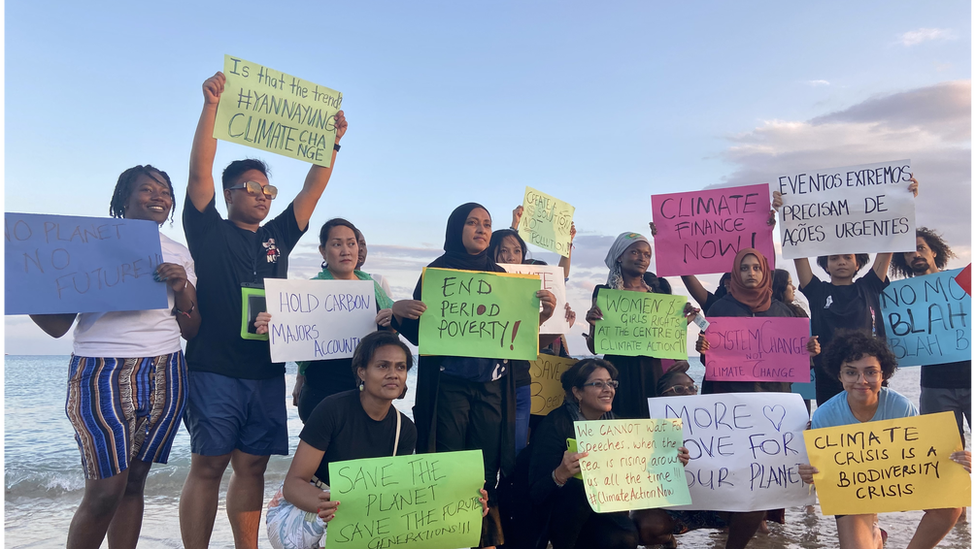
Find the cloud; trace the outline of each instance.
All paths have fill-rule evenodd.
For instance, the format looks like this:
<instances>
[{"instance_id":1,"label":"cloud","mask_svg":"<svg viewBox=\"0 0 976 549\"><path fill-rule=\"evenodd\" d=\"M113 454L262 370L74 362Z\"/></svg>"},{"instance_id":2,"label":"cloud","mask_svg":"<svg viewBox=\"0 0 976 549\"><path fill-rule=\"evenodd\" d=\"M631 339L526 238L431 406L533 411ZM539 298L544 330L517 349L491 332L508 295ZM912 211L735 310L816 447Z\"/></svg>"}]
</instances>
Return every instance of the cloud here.
<instances>
[{"instance_id":1,"label":"cloud","mask_svg":"<svg viewBox=\"0 0 976 549\"><path fill-rule=\"evenodd\" d=\"M898 41L906 47L914 46L927 41L944 40L951 40L956 38L955 34L949 29L925 28L920 28L915 30L906 32L900 35Z\"/></svg>"},{"instance_id":2,"label":"cloud","mask_svg":"<svg viewBox=\"0 0 976 549\"><path fill-rule=\"evenodd\" d=\"M807 84L811 86L817 87L818 86L829 86L830 82L826 80L819 79L817 80L811 80L807 81Z\"/></svg>"},{"instance_id":3,"label":"cloud","mask_svg":"<svg viewBox=\"0 0 976 549\"><path fill-rule=\"evenodd\" d=\"M854 165L911 158L913 170L921 185L920 195L916 203L916 224L935 228L945 233L953 247L967 263L969 257L971 217L971 81L953 81L893 94L873 97L848 108L803 121L770 120L749 131L729 137L730 146L721 156L737 167L718 187L770 182L783 173Z\"/></svg>"}]
</instances>

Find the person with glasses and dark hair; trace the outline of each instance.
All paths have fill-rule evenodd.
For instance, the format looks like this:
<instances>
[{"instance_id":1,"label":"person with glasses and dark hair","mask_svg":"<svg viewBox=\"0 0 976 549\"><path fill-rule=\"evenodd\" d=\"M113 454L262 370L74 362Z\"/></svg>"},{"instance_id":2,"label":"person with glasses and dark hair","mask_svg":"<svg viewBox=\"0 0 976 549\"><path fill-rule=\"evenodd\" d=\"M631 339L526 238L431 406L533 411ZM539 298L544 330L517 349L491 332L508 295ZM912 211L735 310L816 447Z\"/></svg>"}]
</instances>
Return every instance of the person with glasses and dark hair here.
<instances>
[{"instance_id":1,"label":"person with glasses and dark hair","mask_svg":"<svg viewBox=\"0 0 976 549\"><path fill-rule=\"evenodd\" d=\"M859 331L841 331L836 334L823 355L824 371L843 385L843 391L816 409L810 426L814 429L916 416L919 412L906 397L882 385L883 381L890 379L897 369L897 359L883 340ZM862 547L881 548L883 544L883 531L879 528L877 514L835 516L840 547ZM927 509L908 547L912 549L934 548L955 524L964 509ZM813 475L820 471L806 463L798 467L801 477L807 484L813 484ZM969 451L953 452L950 457L969 471L971 466Z\"/></svg>"},{"instance_id":2,"label":"person with glasses and dark hair","mask_svg":"<svg viewBox=\"0 0 976 549\"><path fill-rule=\"evenodd\" d=\"M228 464L234 467L225 501L237 548L256 547L264 489L264 473L270 454L288 454L285 399L284 363L272 363L268 343L260 339L245 339L241 333L244 297L262 289L265 278L286 278L288 255L308 227L310 217L331 176L333 169L312 165L302 189L284 210L264 225L278 190L269 182L267 166L256 160L237 160L228 165L222 176L222 196L227 208L227 220L217 212L213 173L217 143L213 135L218 104L226 80L220 71L203 83L204 104L191 149L187 198L183 213L184 230L199 276L199 308L205 320L187 350L190 384L185 422L191 437L192 461L179 504L182 539L188 549L207 547L216 515L221 478ZM341 110L334 117L336 152L347 125ZM249 316L247 332L255 331Z\"/></svg>"}]
</instances>

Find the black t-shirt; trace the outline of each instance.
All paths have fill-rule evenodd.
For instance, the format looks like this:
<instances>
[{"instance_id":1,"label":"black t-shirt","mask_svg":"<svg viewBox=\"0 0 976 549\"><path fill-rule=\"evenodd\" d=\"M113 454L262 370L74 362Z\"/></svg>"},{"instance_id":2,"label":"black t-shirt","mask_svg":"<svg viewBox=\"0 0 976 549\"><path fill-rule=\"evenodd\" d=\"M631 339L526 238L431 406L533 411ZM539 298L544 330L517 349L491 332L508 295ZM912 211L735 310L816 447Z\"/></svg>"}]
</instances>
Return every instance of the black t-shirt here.
<instances>
[{"instance_id":1,"label":"black t-shirt","mask_svg":"<svg viewBox=\"0 0 976 549\"><path fill-rule=\"evenodd\" d=\"M395 414L399 413L401 418L401 429L397 455L408 455L414 452L418 433L413 422L391 405L388 416L380 421L373 420L362 407L358 390L352 390L326 397L313 411L300 434L300 440L325 453L316 473L319 480L329 484L328 463L350 460L392 456L397 422Z\"/></svg>"},{"instance_id":2,"label":"black t-shirt","mask_svg":"<svg viewBox=\"0 0 976 549\"><path fill-rule=\"evenodd\" d=\"M268 341L241 339L242 284L262 286L265 278L286 278L288 255L304 232L298 227L292 203L280 214L254 232L239 228L232 221L222 219L215 206L215 199L200 213L187 198L183 213L184 229L198 279L197 286L198 306L202 320L198 335L187 342L187 363L190 370L211 372L240 379L266 379L284 374L284 363L272 363Z\"/></svg>"},{"instance_id":3,"label":"black t-shirt","mask_svg":"<svg viewBox=\"0 0 976 549\"><path fill-rule=\"evenodd\" d=\"M920 386L927 388L941 388L954 389L971 388L971 360L935 365L921 366L920 377Z\"/></svg>"}]
</instances>

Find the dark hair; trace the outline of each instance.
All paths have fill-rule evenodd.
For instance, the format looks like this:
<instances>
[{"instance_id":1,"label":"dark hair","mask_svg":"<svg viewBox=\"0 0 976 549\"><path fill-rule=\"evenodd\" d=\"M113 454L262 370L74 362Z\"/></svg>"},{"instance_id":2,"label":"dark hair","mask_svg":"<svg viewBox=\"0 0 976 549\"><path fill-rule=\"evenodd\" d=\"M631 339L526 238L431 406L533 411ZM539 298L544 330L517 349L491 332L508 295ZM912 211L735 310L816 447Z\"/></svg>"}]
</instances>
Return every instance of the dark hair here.
<instances>
[{"instance_id":1,"label":"dark hair","mask_svg":"<svg viewBox=\"0 0 976 549\"><path fill-rule=\"evenodd\" d=\"M230 163L224 170L222 174L222 188L226 189L234 185L237 179L245 172L251 170L255 170L259 171L267 178L269 174L269 169L266 163L260 160L251 158L242 160L236 160Z\"/></svg>"},{"instance_id":2,"label":"dark hair","mask_svg":"<svg viewBox=\"0 0 976 549\"><path fill-rule=\"evenodd\" d=\"M866 356L876 357L881 367L883 380L889 380L897 369L897 359L886 343L884 339L878 338L859 330L840 330L835 333L834 337L825 350L823 360L824 369L830 375L839 380L840 376L840 369L843 364L859 360Z\"/></svg>"},{"instance_id":3,"label":"dark hair","mask_svg":"<svg viewBox=\"0 0 976 549\"><path fill-rule=\"evenodd\" d=\"M358 378L358 369L366 369L378 349L385 346L397 346L403 350L406 356L406 364L408 372L413 367L413 357L409 348L399 337L396 333L390 332L385 330L381 330L369 334L361 339L355 350L351 363L352 373Z\"/></svg>"},{"instance_id":4,"label":"dark hair","mask_svg":"<svg viewBox=\"0 0 976 549\"><path fill-rule=\"evenodd\" d=\"M528 250L524 241L518 233L518 232L512 229L502 229L492 232L490 239L488 250L488 255L493 261L496 260L498 250L506 237L511 236L515 238L522 250L522 263L526 263L526 254Z\"/></svg>"},{"instance_id":5,"label":"dark hair","mask_svg":"<svg viewBox=\"0 0 976 549\"><path fill-rule=\"evenodd\" d=\"M854 274L856 275L870 260L870 254L862 253L860 254L855 254L856 268ZM828 261L829 255L817 256L817 264L828 274L830 274L828 270ZM830 254L833 255L850 255L848 254Z\"/></svg>"},{"instance_id":6,"label":"dark hair","mask_svg":"<svg viewBox=\"0 0 976 549\"><path fill-rule=\"evenodd\" d=\"M656 387L658 396L662 395L665 391L674 385L673 380L677 375L682 374L689 378L691 377L687 373L690 367L689 363L684 360L677 360L659 379Z\"/></svg>"},{"instance_id":7,"label":"dark hair","mask_svg":"<svg viewBox=\"0 0 976 549\"><path fill-rule=\"evenodd\" d=\"M949 258L955 256L948 245L939 234L928 228L924 227L918 227L916 231L916 236L923 238L929 248L933 251L935 259L935 265L937 269L943 270L947 263ZM905 278L915 276L914 271L905 259L905 253L895 253L892 257L890 268L891 273Z\"/></svg>"},{"instance_id":8,"label":"dark hair","mask_svg":"<svg viewBox=\"0 0 976 549\"><path fill-rule=\"evenodd\" d=\"M578 361L562 374L560 380L568 401L575 402L576 398L572 391L573 388L582 389L586 381L593 372L600 368L606 369L609 373L612 379L616 379L618 372L616 368L608 361L603 359L593 358Z\"/></svg>"},{"instance_id":9,"label":"dark hair","mask_svg":"<svg viewBox=\"0 0 976 549\"><path fill-rule=\"evenodd\" d=\"M144 175L154 180L158 183L166 185L171 195L172 203L170 218L172 225L176 208L175 192L169 176L164 172L148 164L133 167L126 170L120 175L116 184L110 204L109 213L114 218L125 218L125 205L131 196L133 184L137 181L140 175ZM162 182L156 174L162 177Z\"/></svg>"},{"instance_id":10,"label":"dark hair","mask_svg":"<svg viewBox=\"0 0 976 549\"><path fill-rule=\"evenodd\" d=\"M773 273L772 298L783 303L793 312L793 316L798 317L807 317L809 316L803 308L798 305L793 301L786 301L785 294L790 277L790 273L783 269L774 269Z\"/></svg>"},{"instance_id":11,"label":"dark hair","mask_svg":"<svg viewBox=\"0 0 976 549\"><path fill-rule=\"evenodd\" d=\"M731 274L730 272L726 272L721 277L719 282L719 286L724 288L725 284L729 283L731 280Z\"/></svg>"},{"instance_id":12,"label":"dark hair","mask_svg":"<svg viewBox=\"0 0 976 549\"><path fill-rule=\"evenodd\" d=\"M343 226L352 230L357 240L358 245L358 240L362 237L362 233L348 220L341 218L334 218L329 220L321 227L319 235L320 246L325 246L328 240L330 231L337 226Z\"/></svg>"}]
</instances>

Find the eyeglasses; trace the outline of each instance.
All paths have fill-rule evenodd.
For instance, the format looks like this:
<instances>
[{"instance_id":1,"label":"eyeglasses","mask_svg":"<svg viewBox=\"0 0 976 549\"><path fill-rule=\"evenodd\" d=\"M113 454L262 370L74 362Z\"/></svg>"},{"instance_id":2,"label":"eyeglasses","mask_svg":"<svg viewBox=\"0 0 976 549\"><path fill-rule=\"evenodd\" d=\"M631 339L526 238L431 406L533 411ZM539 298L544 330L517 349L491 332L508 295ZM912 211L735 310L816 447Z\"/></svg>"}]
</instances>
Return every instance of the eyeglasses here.
<instances>
[{"instance_id":1,"label":"eyeglasses","mask_svg":"<svg viewBox=\"0 0 976 549\"><path fill-rule=\"evenodd\" d=\"M881 379L883 373L879 370L873 370L861 371L850 369L850 370L841 370L841 376L845 381L852 382L856 382L863 376L866 381L871 382L875 382Z\"/></svg>"},{"instance_id":2,"label":"eyeglasses","mask_svg":"<svg viewBox=\"0 0 976 549\"><path fill-rule=\"evenodd\" d=\"M229 188L227 190L237 190L246 189L248 194L256 196L263 193L268 199L272 200L276 198L277 194L277 188L270 184L263 186L258 182L254 181L247 181L245 182Z\"/></svg>"},{"instance_id":3,"label":"eyeglasses","mask_svg":"<svg viewBox=\"0 0 976 549\"><path fill-rule=\"evenodd\" d=\"M598 391L602 391L605 387L609 387L615 390L619 385L619 381L615 380L610 380L605 382L601 380L582 384L583 387L591 386L595 387Z\"/></svg>"},{"instance_id":4,"label":"eyeglasses","mask_svg":"<svg viewBox=\"0 0 976 549\"><path fill-rule=\"evenodd\" d=\"M677 395L697 395L699 388L695 383L689 386L685 385L676 385L672 386L665 390L661 393L662 395L667 393L672 392Z\"/></svg>"}]
</instances>

